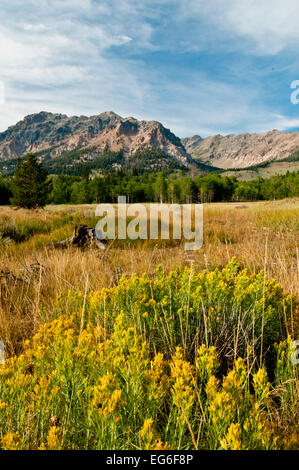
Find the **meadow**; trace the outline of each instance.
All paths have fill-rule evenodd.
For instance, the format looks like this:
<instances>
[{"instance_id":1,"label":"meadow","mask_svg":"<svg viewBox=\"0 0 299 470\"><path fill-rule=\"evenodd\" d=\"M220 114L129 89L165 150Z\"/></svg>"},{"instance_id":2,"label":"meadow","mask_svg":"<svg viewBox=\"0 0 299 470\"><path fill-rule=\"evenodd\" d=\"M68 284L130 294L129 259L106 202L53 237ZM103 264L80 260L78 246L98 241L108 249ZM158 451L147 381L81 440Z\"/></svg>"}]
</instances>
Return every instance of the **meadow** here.
<instances>
[{"instance_id":1,"label":"meadow","mask_svg":"<svg viewBox=\"0 0 299 470\"><path fill-rule=\"evenodd\" d=\"M290 199L280 201L244 203L213 203L204 205L204 245L200 251L185 251L182 241L111 241L105 250L68 248L63 250L51 247L49 243L71 236L74 224L96 225L95 205L48 205L45 209L33 211L0 206L0 338L5 346L6 361L0 367L0 439L2 449L298 449L298 365L291 361L292 342L298 338L299 260L299 200Z\"/></svg>"}]
</instances>

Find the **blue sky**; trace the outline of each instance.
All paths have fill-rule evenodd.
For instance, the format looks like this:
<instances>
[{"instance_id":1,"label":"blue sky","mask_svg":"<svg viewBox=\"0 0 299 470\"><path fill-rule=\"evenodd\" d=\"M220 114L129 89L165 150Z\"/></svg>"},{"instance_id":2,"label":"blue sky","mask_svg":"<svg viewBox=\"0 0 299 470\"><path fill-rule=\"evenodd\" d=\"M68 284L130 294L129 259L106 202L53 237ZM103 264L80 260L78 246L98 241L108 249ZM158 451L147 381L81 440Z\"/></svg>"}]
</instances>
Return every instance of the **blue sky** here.
<instances>
[{"instance_id":1,"label":"blue sky","mask_svg":"<svg viewBox=\"0 0 299 470\"><path fill-rule=\"evenodd\" d=\"M292 131L299 129L299 105L290 103L291 81L299 79L299 0L145 0L12 0L8 1L0 0L1 13L0 38L0 130L4 130L28 114L43 110L71 115L92 115L111 110L123 116L133 116L139 119L158 120L181 137L197 134L203 136L247 132L262 132L273 129Z\"/></svg>"}]
</instances>

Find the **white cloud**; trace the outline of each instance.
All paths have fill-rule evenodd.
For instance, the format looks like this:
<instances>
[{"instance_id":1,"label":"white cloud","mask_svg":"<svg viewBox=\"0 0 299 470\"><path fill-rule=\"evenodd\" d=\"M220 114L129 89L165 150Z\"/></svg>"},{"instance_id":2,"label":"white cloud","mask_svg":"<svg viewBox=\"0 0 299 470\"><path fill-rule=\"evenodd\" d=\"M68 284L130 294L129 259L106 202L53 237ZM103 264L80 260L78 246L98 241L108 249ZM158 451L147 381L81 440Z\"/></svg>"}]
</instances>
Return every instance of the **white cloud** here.
<instances>
[{"instance_id":1,"label":"white cloud","mask_svg":"<svg viewBox=\"0 0 299 470\"><path fill-rule=\"evenodd\" d=\"M0 125L2 130L24 115L41 109L75 113L98 113L108 109L126 111L132 103L138 108L143 99L143 93L150 93L142 72L142 62L125 58L118 54L113 53L113 48L126 47L146 47L152 32L152 27L138 16L131 1L118 1L66 0L62 1L30 0L25 5L18 0L13 0L2 6L0 32L0 80L6 84L6 106L0 107Z\"/></svg>"},{"instance_id":2,"label":"white cloud","mask_svg":"<svg viewBox=\"0 0 299 470\"><path fill-rule=\"evenodd\" d=\"M298 128L299 126L299 118L290 118L286 116L279 114L274 114L271 121L272 123L272 128L273 128L286 131L291 129Z\"/></svg>"},{"instance_id":3,"label":"white cloud","mask_svg":"<svg viewBox=\"0 0 299 470\"><path fill-rule=\"evenodd\" d=\"M43 24L31 24L27 23L23 25L25 31L43 31L47 29L45 25Z\"/></svg>"},{"instance_id":4,"label":"white cloud","mask_svg":"<svg viewBox=\"0 0 299 470\"><path fill-rule=\"evenodd\" d=\"M199 66L185 71L186 78L181 75L184 71L178 68L172 73L166 73L168 56L201 50L212 52L238 50L245 54L269 55L297 47L299 42L299 9L297 0L284 0L283 5L277 0L144 0L140 2L132 0L28 0L11 0L1 6L0 42L0 78L5 84L6 103L0 107L0 131L14 123L25 115L42 110L72 114L95 114L110 109L122 115L134 115L138 118L160 120L179 135L225 133L243 130L266 130L272 127L288 129L296 122L285 117L283 112L275 113L263 106L262 71L246 70L246 66L232 69L231 74L235 79L234 83L225 83L218 77L203 73ZM160 62L150 63L151 56L160 55ZM247 78L247 85L243 84L243 77Z\"/></svg>"},{"instance_id":5,"label":"white cloud","mask_svg":"<svg viewBox=\"0 0 299 470\"><path fill-rule=\"evenodd\" d=\"M299 46L299 9L298 0L245 0L196 0L178 0L180 15L181 19L191 18L202 22L203 28L198 30L198 45L202 48L202 43L207 44L206 39L210 39L210 27L214 28L215 35L213 42L218 40L219 49L224 43L227 47L229 41L231 47L243 49L244 52L256 54L266 54L271 55L276 54L288 48L293 49ZM196 49L196 40L193 45ZM202 32L204 37L200 37ZM234 37L235 42L231 42ZM235 39L239 37L239 42Z\"/></svg>"}]
</instances>

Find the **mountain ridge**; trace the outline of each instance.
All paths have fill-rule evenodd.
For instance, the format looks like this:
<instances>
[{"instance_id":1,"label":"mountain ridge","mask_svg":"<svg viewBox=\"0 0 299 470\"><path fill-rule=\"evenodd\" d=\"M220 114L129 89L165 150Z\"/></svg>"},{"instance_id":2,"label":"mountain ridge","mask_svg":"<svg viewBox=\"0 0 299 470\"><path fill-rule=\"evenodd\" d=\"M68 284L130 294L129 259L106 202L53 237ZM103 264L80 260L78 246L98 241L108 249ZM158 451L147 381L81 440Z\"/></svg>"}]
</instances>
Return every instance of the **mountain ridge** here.
<instances>
[{"instance_id":1,"label":"mountain ridge","mask_svg":"<svg viewBox=\"0 0 299 470\"><path fill-rule=\"evenodd\" d=\"M205 138L196 135L191 137L182 139L182 142L186 149L194 159L206 164L215 166L224 169L231 169L246 168L267 162L282 160L295 152L299 149L299 132L288 133L275 130L260 134L254 133L229 134L225 136L219 134Z\"/></svg>"},{"instance_id":2,"label":"mountain ridge","mask_svg":"<svg viewBox=\"0 0 299 470\"><path fill-rule=\"evenodd\" d=\"M140 147L148 145L158 148L187 168L191 166L192 160L186 151L179 138L157 121L140 121L132 117L124 118L111 111L92 116L68 116L64 114L42 112L26 116L16 124L0 134L0 160L7 160L15 158L29 152L35 153L44 151L48 149L48 158L55 158L73 150L93 148L97 149L97 154L102 155L106 147L115 152L122 151L126 158L135 153Z\"/></svg>"},{"instance_id":3,"label":"mountain ridge","mask_svg":"<svg viewBox=\"0 0 299 470\"><path fill-rule=\"evenodd\" d=\"M108 150L116 154L121 152L123 157L112 158L109 168L113 170L123 167L129 168L128 161L134 161L138 166L142 165L145 153L139 149L149 148L158 149L160 153L154 150L150 165L144 168L155 171L159 168L181 168L203 172L234 169L245 169L268 162L283 160L291 155L299 149L299 132L290 133L274 130L261 134L253 133L229 134L225 136L217 135L204 138L197 134L191 137L181 139L158 121L139 120L133 117L123 117L110 110L93 116L68 116L64 114L43 111L25 116L22 120L0 133L0 159L1 167L21 156L29 152L35 153L43 161L47 162L66 158L68 165L72 165L72 156L77 159L74 164L84 160L93 161L106 156ZM142 155L140 162L135 162ZM161 159L163 166L159 165Z\"/></svg>"}]
</instances>

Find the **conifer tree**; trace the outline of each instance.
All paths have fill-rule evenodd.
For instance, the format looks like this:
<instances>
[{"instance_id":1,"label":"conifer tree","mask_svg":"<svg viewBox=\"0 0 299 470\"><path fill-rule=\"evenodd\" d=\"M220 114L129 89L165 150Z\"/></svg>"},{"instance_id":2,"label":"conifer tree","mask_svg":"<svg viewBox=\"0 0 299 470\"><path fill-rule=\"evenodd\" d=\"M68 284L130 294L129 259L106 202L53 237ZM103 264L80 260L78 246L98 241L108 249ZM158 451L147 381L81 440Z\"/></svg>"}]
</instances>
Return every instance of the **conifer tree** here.
<instances>
[{"instance_id":1,"label":"conifer tree","mask_svg":"<svg viewBox=\"0 0 299 470\"><path fill-rule=\"evenodd\" d=\"M12 182L12 190L13 196L11 199L11 204L17 207L22 207L30 209L44 206L51 188L51 182L47 178L47 172L37 160L33 154L28 153L23 162L19 157L17 167L15 170Z\"/></svg>"}]
</instances>

